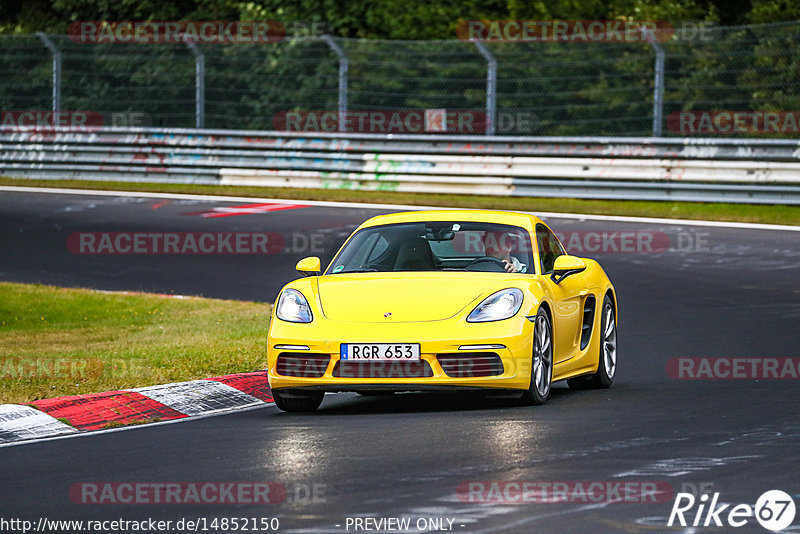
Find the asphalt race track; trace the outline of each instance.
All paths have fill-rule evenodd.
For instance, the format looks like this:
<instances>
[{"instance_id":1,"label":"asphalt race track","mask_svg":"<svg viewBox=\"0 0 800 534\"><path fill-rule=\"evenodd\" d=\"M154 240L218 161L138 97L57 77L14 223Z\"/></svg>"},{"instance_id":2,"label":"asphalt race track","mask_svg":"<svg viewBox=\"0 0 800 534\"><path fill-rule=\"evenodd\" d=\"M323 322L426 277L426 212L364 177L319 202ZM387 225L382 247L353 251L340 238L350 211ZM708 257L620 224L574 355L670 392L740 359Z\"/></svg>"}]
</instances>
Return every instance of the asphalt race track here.
<instances>
[{"instance_id":1,"label":"asphalt race track","mask_svg":"<svg viewBox=\"0 0 800 534\"><path fill-rule=\"evenodd\" d=\"M667 371L670 359L692 357L779 358L800 357L800 233L796 232L552 218L547 222L582 246L597 244L593 236L635 231L660 246L615 252L611 237L604 252L570 249L574 254L598 258L617 287L619 305L620 367L613 388L605 391L572 391L558 383L545 407L511 407L475 396L412 394L365 398L350 394L328 395L318 413L289 416L272 407L223 416L0 448L0 513L3 517L65 519L280 518L280 532L354 532L354 518L410 518L414 533L419 519L440 518L455 532L767 532L752 518L743 528L666 528L675 493L700 489L719 494L719 503L753 505L765 490L779 489L799 498L800 417L798 379L677 379ZM292 266L302 257L314 254L328 261L351 230L365 218L388 210L315 206L241 214L238 202L4 192L0 192L0 280L266 301L272 301L283 284L295 277ZM275 504L84 504L70 499L70 486L82 482L192 482L276 482L286 487L287 499ZM266 232L280 234L283 246L273 254L82 254L69 250L70 235L82 232ZM614 502L575 497L563 502L476 502L461 490L466 484L493 481L576 482L649 482L672 491L645 502ZM800 516L788 531L800 531ZM230 214L210 218L197 212ZM694 520L696 506L685 517Z\"/></svg>"}]
</instances>

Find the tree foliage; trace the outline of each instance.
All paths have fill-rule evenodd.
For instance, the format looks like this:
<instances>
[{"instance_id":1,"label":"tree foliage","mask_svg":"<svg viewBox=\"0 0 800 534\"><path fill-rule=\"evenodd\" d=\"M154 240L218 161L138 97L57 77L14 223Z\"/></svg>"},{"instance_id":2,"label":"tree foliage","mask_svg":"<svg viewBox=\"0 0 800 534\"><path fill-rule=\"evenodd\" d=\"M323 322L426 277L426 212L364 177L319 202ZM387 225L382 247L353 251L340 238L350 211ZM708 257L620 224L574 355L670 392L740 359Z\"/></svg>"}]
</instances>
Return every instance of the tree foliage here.
<instances>
[{"instance_id":1,"label":"tree foliage","mask_svg":"<svg viewBox=\"0 0 800 534\"><path fill-rule=\"evenodd\" d=\"M36 32L65 33L70 23L82 20L250 20L256 18L280 21L287 25L296 22L324 22L332 35L343 37L397 39L409 40L455 38L455 28L459 20L486 19L527 19L540 20L565 19L696 20L712 21L724 25L735 25L796 20L800 19L800 3L793 0L548 0L439 0L435 1L381 0L255 0L247 2L228 0L4 0L0 5L0 32Z\"/></svg>"},{"instance_id":2,"label":"tree foliage","mask_svg":"<svg viewBox=\"0 0 800 534\"><path fill-rule=\"evenodd\" d=\"M685 110L800 110L797 82L800 77L800 25L775 21L800 19L800 2L771 0L446 0L411 3L404 0L256 0L245 2L216 0L2 0L0 8L0 110L49 110L52 91L52 56L32 31L49 32L62 55L62 109L145 114L151 126L193 127L195 122L195 57L185 44L77 44L63 35L71 22L86 20L278 20L285 25L323 23L328 33L338 37L349 58L348 95L350 110L485 110L487 64L473 43L458 40L455 30L460 21L479 19L577 20L582 19L701 21L717 26L702 40L664 43L666 58L664 115ZM499 123L512 117L515 124L499 124L498 133L532 135L648 135L652 129L654 49L645 43L491 43L486 44L498 61L497 104ZM338 57L322 39L300 39L266 44L199 44L205 56L205 126L214 128L273 129L275 117L290 111L336 111L338 103ZM763 26L726 26L755 22Z\"/></svg>"}]
</instances>

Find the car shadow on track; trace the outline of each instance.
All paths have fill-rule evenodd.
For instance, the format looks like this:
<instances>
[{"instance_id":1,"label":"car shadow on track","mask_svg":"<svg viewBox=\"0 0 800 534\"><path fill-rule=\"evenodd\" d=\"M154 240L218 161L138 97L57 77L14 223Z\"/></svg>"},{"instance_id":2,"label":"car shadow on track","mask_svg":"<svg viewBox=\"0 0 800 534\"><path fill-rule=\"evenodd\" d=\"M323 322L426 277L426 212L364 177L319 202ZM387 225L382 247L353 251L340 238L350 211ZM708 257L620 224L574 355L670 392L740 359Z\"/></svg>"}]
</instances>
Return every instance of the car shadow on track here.
<instances>
[{"instance_id":1,"label":"car shadow on track","mask_svg":"<svg viewBox=\"0 0 800 534\"><path fill-rule=\"evenodd\" d=\"M456 412L505 409L509 410L534 409L538 407L516 405L514 399L489 397L483 392L448 392L430 393L411 392L363 397L353 393L327 394L321 407L310 415L321 416L420 413ZM547 405L558 403L569 396L570 390L565 387L554 386L546 405L541 409L546 409Z\"/></svg>"}]
</instances>

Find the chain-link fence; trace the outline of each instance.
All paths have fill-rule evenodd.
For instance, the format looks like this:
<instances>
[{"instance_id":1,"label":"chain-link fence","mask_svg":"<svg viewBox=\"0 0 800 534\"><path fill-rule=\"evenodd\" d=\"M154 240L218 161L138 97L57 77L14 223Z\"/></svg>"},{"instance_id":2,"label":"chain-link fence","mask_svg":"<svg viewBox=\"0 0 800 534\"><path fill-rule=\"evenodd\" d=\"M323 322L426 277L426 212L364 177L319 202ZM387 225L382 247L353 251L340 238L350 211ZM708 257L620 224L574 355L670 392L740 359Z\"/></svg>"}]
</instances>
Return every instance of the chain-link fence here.
<instances>
[{"instance_id":1,"label":"chain-link fence","mask_svg":"<svg viewBox=\"0 0 800 534\"><path fill-rule=\"evenodd\" d=\"M800 22L768 25L706 29L701 35L662 42L544 42L392 41L310 38L258 44L84 44L59 35L0 35L0 111L4 112L3 124L13 124L26 111L90 112L101 116L104 124L191 128L329 130L423 133L441 131L506 135L600 135L604 136L695 135L748 135L800 137L790 121L800 116ZM752 126L753 114L773 111L778 129ZM738 118L720 112L746 112L747 129L725 128ZM345 111L351 120L327 120ZM436 114L444 114L445 127L436 126ZM711 126L703 129L703 111Z\"/></svg>"}]
</instances>

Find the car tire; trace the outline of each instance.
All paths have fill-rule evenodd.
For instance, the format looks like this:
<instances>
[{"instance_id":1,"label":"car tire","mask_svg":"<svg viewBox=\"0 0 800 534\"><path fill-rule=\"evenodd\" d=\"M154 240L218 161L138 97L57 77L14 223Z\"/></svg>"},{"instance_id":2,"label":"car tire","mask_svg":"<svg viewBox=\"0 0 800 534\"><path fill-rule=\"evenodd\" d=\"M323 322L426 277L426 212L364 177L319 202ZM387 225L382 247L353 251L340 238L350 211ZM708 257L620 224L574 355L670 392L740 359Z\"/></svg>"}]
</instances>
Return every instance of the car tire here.
<instances>
[{"instance_id":1,"label":"car tire","mask_svg":"<svg viewBox=\"0 0 800 534\"><path fill-rule=\"evenodd\" d=\"M369 390L367 391L357 391L356 393L361 396L368 397L385 396L389 396L394 394L396 392L392 391Z\"/></svg>"},{"instance_id":2,"label":"car tire","mask_svg":"<svg viewBox=\"0 0 800 534\"><path fill-rule=\"evenodd\" d=\"M314 412L321 404L324 397L324 392L310 391L304 391L302 392L294 390L290 392L282 392L279 390L273 390L272 395L276 405L279 409L285 412Z\"/></svg>"},{"instance_id":3,"label":"car tire","mask_svg":"<svg viewBox=\"0 0 800 534\"><path fill-rule=\"evenodd\" d=\"M549 316L544 308L540 307L534 321L534 337L532 353L532 363L529 387L519 399L520 404L527 405L541 405L545 403L551 391L553 366L553 349L552 328Z\"/></svg>"},{"instance_id":4,"label":"car tire","mask_svg":"<svg viewBox=\"0 0 800 534\"><path fill-rule=\"evenodd\" d=\"M613 304L610 297L606 295L603 302L600 329L600 343L598 367L597 371L591 375L568 379L567 383L571 389L603 389L611 387L616 372L617 362L617 334L616 319Z\"/></svg>"}]
</instances>

